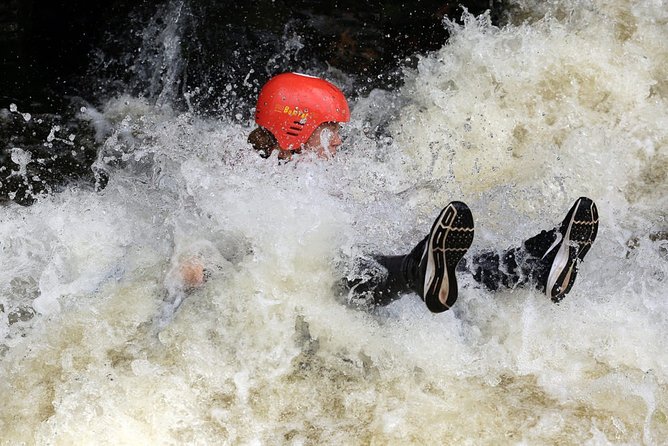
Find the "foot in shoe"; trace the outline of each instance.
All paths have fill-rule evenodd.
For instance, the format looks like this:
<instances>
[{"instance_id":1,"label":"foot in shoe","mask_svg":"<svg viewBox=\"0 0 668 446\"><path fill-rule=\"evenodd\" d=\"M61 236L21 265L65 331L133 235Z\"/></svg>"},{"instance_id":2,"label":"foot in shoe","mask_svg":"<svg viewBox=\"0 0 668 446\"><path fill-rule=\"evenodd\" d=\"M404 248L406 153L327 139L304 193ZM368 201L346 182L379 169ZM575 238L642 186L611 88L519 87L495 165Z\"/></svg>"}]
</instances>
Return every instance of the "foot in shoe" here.
<instances>
[{"instance_id":1,"label":"foot in shoe","mask_svg":"<svg viewBox=\"0 0 668 446\"><path fill-rule=\"evenodd\" d=\"M425 272L423 290L423 299L431 312L442 312L448 310L456 302L458 291L455 270L457 265L471 245L474 235L474 224L471 212L467 205L461 202L455 201L446 206L435 221L429 234L421 262L426 267Z\"/></svg>"},{"instance_id":2,"label":"foot in shoe","mask_svg":"<svg viewBox=\"0 0 668 446\"><path fill-rule=\"evenodd\" d=\"M550 268L546 286L546 294L555 302L559 302L571 289L575 280L579 265L589 250L597 235L599 217L595 203L589 198L581 197L572 206L561 225L557 234L557 239L551 248L546 252L545 256L554 249L558 250Z\"/></svg>"}]
</instances>

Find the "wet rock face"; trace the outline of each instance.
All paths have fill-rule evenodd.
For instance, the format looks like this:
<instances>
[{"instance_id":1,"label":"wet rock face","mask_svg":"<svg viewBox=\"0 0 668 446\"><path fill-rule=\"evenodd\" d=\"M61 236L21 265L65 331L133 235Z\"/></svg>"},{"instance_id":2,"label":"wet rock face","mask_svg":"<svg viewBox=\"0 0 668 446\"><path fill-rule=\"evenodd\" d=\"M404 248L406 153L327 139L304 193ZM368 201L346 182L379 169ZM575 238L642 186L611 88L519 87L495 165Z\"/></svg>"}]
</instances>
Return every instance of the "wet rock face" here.
<instances>
[{"instance_id":1,"label":"wet rock face","mask_svg":"<svg viewBox=\"0 0 668 446\"><path fill-rule=\"evenodd\" d=\"M0 4L0 68L4 74L0 78L0 107L7 107L11 101L25 109L30 108L33 113L58 111L68 100L68 96L83 94L83 74L90 62L91 51L103 42L106 35L121 26L131 12L139 9L136 2L125 0L114 0L107 2L97 2L86 0L53 1L43 0L3 0Z\"/></svg>"},{"instance_id":2,"label":"wet rock face","mask_svg":"<svg viewBox=\"0 0 668 446\"><path fill-rule=\"evenodd\" d=\"M0 154L0 203L10 200L22 205L30 205L41 194L54 192L69 184L94 185L100 183L91 167L97 156L93 131L87 123L71 117L45 113L30 114L0 109L0 140L4 146Z\"/></svg>"},{"instance_id":3,"label":"wet rock face","mask_svg":"<svg viewBox=\"0 0 668 446\"><path fill-rule=\"evenodd\" d=\"M260 0L251 4L246 2L233 2L226 4L209 0L194 0L189 4L194 21L186 33L184 53L189 65L184 69L189 84L185 88L196 86L222 92L226 85L232 85L235 93L241 97L255 97L258 88L274 73L286 71L299 71L316 74L330 67L340 70L352 79L352 86L346 94L362 94L373 88L393 88L401 81L398 66L407 64L406 58L441 47L448 37L443 22L444 17L457 18L462 14L462 4L478 15L490 7L490 0L457 2L428 0L414 2L381 0L362 2L349 0L335 1L284 1ZM219 109L214 97L208 96L199 104L203 110L239 113L233 100ZM218 67L213 70L201 67Z\"/></svg>"},{"instance_id":4,"label":"wet rock face","mask_svg":"<svg viewBox=\"0 0 668 446\"><path fill-rule=\"evenodd\" d=\"M30 205L35 194L53 191L64 184L100 182L90 169L97 150L86 123L75 118L79 105L73 106L73 100L99 105L120 92L144 96L155 102L220 117L250 118L252 101L261 85L272 75L284 71L298 71L313 74L340 72L345 93L352 96L377 88L395 88L401 81L400 66L410 65L411 56L440 48L447 38L443 17L459 18L462 4L477 15L494 5L493 17L498 16L498 4L487 0L452 1L426 0L411 2L394 0L356 1L259 0L251 2L222 2L214 0L165 0L161 2L118 0L95 2L88 0L51 1L43 0L5 0L0 5L0 112L0 202L10 200ZM34 117L26 122L23 114L10 112L10 104ZM61 128L54 139L47 134L55 127ZM66 140L74 134L76 144L72 145Z\"/></svg>"},{"instance_id":5,"label":"wet rock face","mask_svg":"<svg viewBox=\"0 0 668 446\"><path fill-rule=\"evenodd\" d=\"M52 112L66 100L63 96L81 95L90 100L122 88L146 88L150 79L135 79L143 75L139 53L152 43L161 40L161 31L170 26L169 19L181 28L179 34L183 67L176 81L184 87L217 88L231 81L238 83L253 69L247 83L255 79L262 81L270 74L283 69L316 69L330 66L357 77L357 87L363 89L375 86L391 86L399 80L390 74L407 56L439 48L448 37L442 23L444 17L459 18L462 5L477 14L493 7L496 16L499 3L488 0L449 1L429 0L409 2L396 0L354 1L259 0L252 2L223 2L212 0L165 0L158 2L115 0L104 2L77 0L54 2L43 0L7 0L0 3L0 67L5 74L0 80L0 94L3 101L11 100L24 108L30 104L35 112ZM157 30L150 41L146 42L145 29L153 23Z\"/></svg>"}]
</instances>

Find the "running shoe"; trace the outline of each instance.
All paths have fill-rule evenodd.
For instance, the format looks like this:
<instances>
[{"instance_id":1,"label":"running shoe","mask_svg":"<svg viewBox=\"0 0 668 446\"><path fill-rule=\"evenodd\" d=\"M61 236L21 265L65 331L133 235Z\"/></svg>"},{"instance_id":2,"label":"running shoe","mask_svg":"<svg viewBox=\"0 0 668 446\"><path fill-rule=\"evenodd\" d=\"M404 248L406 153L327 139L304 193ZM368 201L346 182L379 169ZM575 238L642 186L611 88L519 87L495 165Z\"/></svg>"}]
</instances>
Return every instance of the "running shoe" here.
<instances>
[{"instance_id":1,"label":"running shoe","mask_svg":"<svg viewBox=\"0 0 668 446\"><path fill-rule=\"evenodd\" d=\"M571 208L557 231L557 238L542 258L546 257L554 250L558 250L551 264L546 286L546 294L555 303L561 301L566 294L571 290L577 274L579 264L588 252L597 235L599 218L596 205L590 198L580 197Z\"/></svg>"},{"instance_id":2,"label":"running shoe","mask_svg":"<svg viewBox=\"0 0 668 446\"><path fill-rule=\"evenodd\" d=\"M429 310L436 313L445 311L453 306L458 296L458 290L455 272L456 267L471 245L474 237L474 224L472 214L468 206L462 202L454 201L446 206L435 221L427 238L427 242L420 263L419 271L424 272L422 296Z\"/></svg>"}]
</instances>

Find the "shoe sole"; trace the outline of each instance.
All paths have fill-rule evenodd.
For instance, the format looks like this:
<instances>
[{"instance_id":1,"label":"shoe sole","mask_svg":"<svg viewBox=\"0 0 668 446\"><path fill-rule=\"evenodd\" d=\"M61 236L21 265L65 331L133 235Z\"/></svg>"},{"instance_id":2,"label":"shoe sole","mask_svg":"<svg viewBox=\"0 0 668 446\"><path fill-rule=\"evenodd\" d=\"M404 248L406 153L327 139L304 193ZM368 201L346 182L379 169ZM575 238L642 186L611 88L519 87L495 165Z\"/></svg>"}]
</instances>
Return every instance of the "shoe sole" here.
<instances>
[{"instance_id":1,"label":"shoe sole","mask_svg":"<svg viewBox=\"0 0 668 446\"><path fill-rule=\"evenodd\" d=\"M599 219L595 202L582 196L573 206L572 211L565 234L551 267L547 282L546 293L554 303L561 301L571 289L575 280L580 263L589 250L596 237Z\"/></svg>"},{"instance_id":2,"label":"shoe sole","mask_svg":"<svg viewBox=\"0 0 668 446\"><path fill-rule=\"evenodd\" d=\"M471 245L474 237L474 224L471 212L467 205L461 202L451 202L443 210L432 226L427 246L427 262L424 286L424 299L429 310L436 313L445 311L453 306L458 296L458 290L455 272L456 267Z\"/></svg>"}]
</instances>

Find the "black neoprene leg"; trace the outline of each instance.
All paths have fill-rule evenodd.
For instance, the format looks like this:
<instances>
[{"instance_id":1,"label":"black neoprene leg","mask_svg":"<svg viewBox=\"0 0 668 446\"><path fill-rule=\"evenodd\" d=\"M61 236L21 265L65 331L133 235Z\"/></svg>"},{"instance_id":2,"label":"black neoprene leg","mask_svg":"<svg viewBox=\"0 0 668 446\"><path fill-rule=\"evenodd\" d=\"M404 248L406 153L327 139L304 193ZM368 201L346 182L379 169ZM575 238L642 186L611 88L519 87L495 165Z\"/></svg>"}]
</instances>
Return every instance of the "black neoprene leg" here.
<instances>
[{"instance_id":1,"label":"black neoprene leg","mask_svg":"<svg viewBox=\"0 0 668 446\"><path fill-rule=\"evenodd\" d=\"M520 286L534 286L544 292L550 266L556 253L556 249L545 255L556 238L556 229L544 231L527 240L519 247L509 249L503 252L487 251L462 259L457 268L457 272L467 272L479 283L489 290L494 291L504 288L514 288ZM358 306L371 307L388 305L406 293L414 292L419 294L417 279L419 275L418 266L427 239L425 238L408 255L392 256L374 256L371 266L368 262L360 266L364 271L357 278L345 280L343 284L350 303Z\"/></svg>"},{"instance_id":2,"label":"black neoprene leg","mask_svg":"<svg viewBox=\"0 0 668 446\"><path fill-rule=\"evenodd\" d=\"M366 261L364 274L357 274L361 279L346 280L344 285L349 295L349 301L354 305L369 307L378 306L386 306L406 293L414 292L420 294L417 288L418 277L420 273L418 269L427 238L420 241L409 254L396 256L386 256L378 255L373 258L375 265L370 265Z\"/></svg>"},{"instance_id":3,"label":"black neoprene leg","mask_svg":"<svg viewBox=\"0 0 668 446\"><path fill-rule=\"evenodd\" d=\"M503 288L514 288L518 286L534 286L544 292L550 265L557 251L550 252L546 257L545 254L556 238L556 229L549 231L544 231L525 241L521 247L512 248L500 253L493 251L486 251L475 255L459 264L458 271L471 273L472 278L489 290L493 291Z\"/></svg>"}]
</instances>

